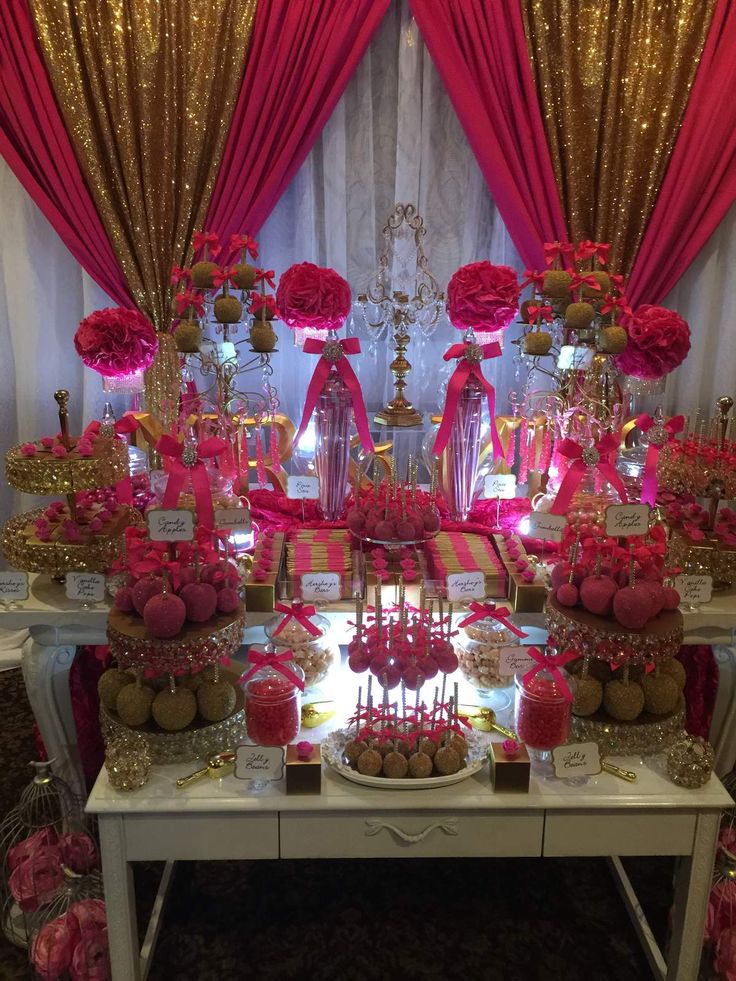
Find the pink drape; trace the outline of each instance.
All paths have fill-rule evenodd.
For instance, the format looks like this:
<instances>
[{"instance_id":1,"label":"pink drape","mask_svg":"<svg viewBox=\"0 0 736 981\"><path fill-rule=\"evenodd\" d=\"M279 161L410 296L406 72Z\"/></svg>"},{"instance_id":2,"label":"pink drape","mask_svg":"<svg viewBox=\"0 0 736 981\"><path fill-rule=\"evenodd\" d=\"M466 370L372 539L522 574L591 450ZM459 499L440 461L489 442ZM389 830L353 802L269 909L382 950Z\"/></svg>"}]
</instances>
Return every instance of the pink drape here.
<instances>
[{"instance_id":1,"label":"pink drape","mask_svg":"<svg viewBox=\"0 0 736 981\"><path fill-rule=\"evenodd\" d=\"M225 238L235 232L256 233L301 165L334 108L389 5L387 0L259 0L242 87L208 212L206 228Z\"/></svg>"},{"instance_id":2,"label":"pink drape","mask_svg":"<svg viewBox=\"0 0 736 981\"><path fill-rule=\"evenodd\" d=\"M630 303L635 307L642 303L659 303L671 290L716 228L736 198L736 0L718 0L707 39L674 149L646 231L637 255L627 287Z\"/></svg>"},{"instance_id":3,"label":"pink drape","mask_svg":"<svg viewBox=\"0 0 736 981\"><path fill-rule=\"evenodd\" d=\"M444 83L508 231L524 263L531 268L544 268L543 243L568 238L528 56L521 11L516 0L410 0L410 7L435 64Z\"/></svg>"},{"instance_id":4,"label":"pink drape","mask_svg":"<svg viewBox=\"0 0 736 981\"><path fill-rule=\"evenodd\" d=\"M72 254L88 273L116 303L129 307L134 306L118 263L83 178L56 102L37 41L27 0L5 0L0 6L0 154Z\"/></svg>"}]
</instances>

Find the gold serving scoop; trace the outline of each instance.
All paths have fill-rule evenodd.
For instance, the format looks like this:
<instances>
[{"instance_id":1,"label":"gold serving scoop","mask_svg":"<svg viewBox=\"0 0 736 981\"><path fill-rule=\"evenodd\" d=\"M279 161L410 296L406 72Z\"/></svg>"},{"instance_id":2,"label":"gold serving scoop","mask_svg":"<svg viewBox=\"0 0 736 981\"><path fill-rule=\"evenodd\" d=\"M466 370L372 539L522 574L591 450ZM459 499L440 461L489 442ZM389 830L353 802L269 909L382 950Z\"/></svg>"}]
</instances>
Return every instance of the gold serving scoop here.
<instances>
[{"instance_id":1,"label":"gold serving scoop","mask_svg":"<svg viewBox=\"0 0 736 981\"><path fill-rule=\"evenodd\" d=\"M613 764L601 758L601 770L618 777L621 779L631 783L637 782L638 778L636 772L624 769Z\"/></svg>"},{"instance_id":2,"label":"gold serving scoop","mask_svg":"<svg viewBox=\"0 0 736 981\"><path fill-rule=\"evenodd\" d=\"M459 710L459 715L467 717L469 723L472 727L485 732L495 731L507 738L519 741L517 734L510 730L500 725L496 721L496 715L494 711L488 707L460 705Z\"/></svg>"},{"instance_id":3,"label":"gold serving scoop","mask_svg":"<svg viewBox=\"0 0 736 981\"><path fill-rule=\"evenodd\" d=\"M176 781L176 785L178 789L183 789L206 776L208 776L212 779L218 779L228 775L234 771L236 763L236 753L233 751L224 751L209 758L206 766L185 777L181 778Z\"/></svg>"}]
</instances>

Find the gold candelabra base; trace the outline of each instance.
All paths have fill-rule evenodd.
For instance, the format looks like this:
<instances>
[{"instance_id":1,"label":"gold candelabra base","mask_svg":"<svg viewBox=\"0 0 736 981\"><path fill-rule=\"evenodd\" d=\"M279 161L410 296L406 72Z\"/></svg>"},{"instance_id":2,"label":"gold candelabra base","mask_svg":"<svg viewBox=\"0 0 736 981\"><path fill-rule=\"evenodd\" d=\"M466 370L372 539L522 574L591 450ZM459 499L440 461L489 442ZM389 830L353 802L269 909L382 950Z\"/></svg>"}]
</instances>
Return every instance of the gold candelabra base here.
<instances>
[{"instance_id":1,"label":"gold candelabra base","mask_svg":"<svg viewBox=\"0 0 736 981\"><path fill-rule=\"evenodd\" d=\"M419 412L407 401L394 399L390 402L374 416L374 422L379 425L401 427L406 428L419 425L423 422L423 415Z\"/></svg>"}]
</instances>

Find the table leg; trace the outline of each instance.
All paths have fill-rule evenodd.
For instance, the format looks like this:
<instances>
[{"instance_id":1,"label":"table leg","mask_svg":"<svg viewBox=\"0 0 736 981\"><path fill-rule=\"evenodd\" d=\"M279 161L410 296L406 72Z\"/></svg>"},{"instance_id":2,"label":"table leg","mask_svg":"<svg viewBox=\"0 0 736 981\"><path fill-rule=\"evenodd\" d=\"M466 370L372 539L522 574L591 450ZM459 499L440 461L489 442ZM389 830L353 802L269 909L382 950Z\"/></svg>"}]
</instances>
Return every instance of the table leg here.
<instances>
[{"instance_id":1,"label":"table leg","mask_svg":"<svg viewBox=\"0 0 736 981\"><path fill-rule=\"evenodd\" d=\"M69 783L74 793L85 799L87 795L82 767L77 742L69 684L69 674L74 658L76 649L74 645L44 646L39 644L29 637L22 646L22 671L25 685L31 707L49 757L56 760L55 773Z\"/></svg>"},{"instance_id":2,"label":"table leg","mask_svg":"<svg viewBox=\"0 0 736 981\"><path fill-rule=\"evenodd\" d=\"M119 815L99 815L99 833L110 952L112 981L140 981L140 956L137 927L134 886L132 865L126 859L123 817Z\"/></svg>"},{"instance_id":3,"label":"table leg","mask_svg":"<svg viewBox=\"0 0 736 981\"><path fill-rule=\"evenodd\" d=\"M679 859L675 880L674 906L671 933L667 953L667 981L697 981L701 957L708 900L712 883L714 855L720 820L720 811L701 811L697 817L692 854Z\"/></svg>"}]
</instances>

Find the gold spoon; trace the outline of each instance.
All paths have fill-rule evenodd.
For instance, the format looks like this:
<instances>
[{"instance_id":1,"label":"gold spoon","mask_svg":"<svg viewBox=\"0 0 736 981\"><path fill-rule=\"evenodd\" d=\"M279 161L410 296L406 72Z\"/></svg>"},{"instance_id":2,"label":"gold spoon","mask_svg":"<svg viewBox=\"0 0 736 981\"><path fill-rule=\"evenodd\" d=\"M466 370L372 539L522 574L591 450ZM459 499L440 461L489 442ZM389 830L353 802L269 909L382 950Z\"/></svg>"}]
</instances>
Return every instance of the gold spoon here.
<instances>
[{"instance_id":1,"label":"gold spoon","mask_svg":"<svg viewBox=\"0 0 736 981\"><path fill-rule=\"evenodd\" d=\"M465 706L461 705L459 709L459 715L467 717L468 721L472 727L486 732L493 731L497 732L507 738L519 741L517 734L510 730L500 725L496 721L496 713L491 709L486 707L474 706Z\"/></svg>"},{"instance_id":2,"label":"gold spoon","mask_svg":"<svg viewBox=\"0 0 736 981\"><path fill-rule=\"evenodd\" d=\"M225 751L209 758L206 766L185 777L178 779L176 782L177 789L185 789L205 776L209 776L212 779L218 779L230 774L234 771L236 763L236 753L233 751Z\"/></svg>"}]
</instances>

